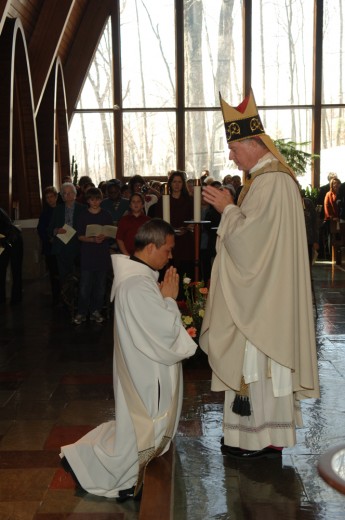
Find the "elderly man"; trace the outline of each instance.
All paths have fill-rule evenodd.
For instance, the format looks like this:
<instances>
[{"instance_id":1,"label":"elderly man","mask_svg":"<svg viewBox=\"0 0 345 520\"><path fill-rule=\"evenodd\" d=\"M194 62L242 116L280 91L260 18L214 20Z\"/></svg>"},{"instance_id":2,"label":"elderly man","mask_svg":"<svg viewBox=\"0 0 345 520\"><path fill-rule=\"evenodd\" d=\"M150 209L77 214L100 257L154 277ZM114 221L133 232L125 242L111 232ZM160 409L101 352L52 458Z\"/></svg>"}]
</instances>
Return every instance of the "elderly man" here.
<instances>
[{"instance_id":1,"label":"elderly man","mask_svg":"<svg viewBox=\"0 0 345 520\"><path fill-rule=\"evenodd\" d=\"M115 299L114 354L114 388L116 408L115 413L116 421L110 421L101 425L74 444L62 447L61 456L66 458L82 488L93 494L123 499L140 494L145 467L152 459L165 453L169 448L177 429L182 403L182 370L181 361L195 354L196 345L184 328L176 301L180 279L174 267L168 268L162 282L158 284L159 271L171 260L174 243L174 229L161 219L152 219L144 224L137 233L135 241L135 256L113 255L114 280L112 294Z\"/></svg>"},{"instance_id":2,"label":"elderly man","mask_svg":"<svg viewBox=\"0 0 345 520\"><path fill-rule=\"evenodd\" d=\"M258 114L253 94L251 93L237 109L221 101L230 156L240 170L247 172L247 179L236 206L229 191L206 187L203 192L204 199L222 214L218 230L217 253L212 270L210 291L199 343L208 356L212 372L212 391L225 391L223 431L223 451L234 457L250 459L266 456L280 456L283 448L294 445L296 441L295 426L302 424L299 401L305 398L319 397L314 325L305 223L300 192L293 173L264 130Z\"/></svg>"},{"instance_id":3,"label":"elderly man","mask_svg":"<svg viewBox=\"0 0 345 520\"><path fill-rule=\"evenodd\" d=\"M79 260L80 245L76 233L76 225L79 215L86 210L86 206L76 202L77 191L73 183L67 182L62 184L60 191L63 202L55 207L49 227L48 232L52 239L52 246L51 253L56 256L61 289L68 277L75 273Z\"/></svg>"}]
</instances>

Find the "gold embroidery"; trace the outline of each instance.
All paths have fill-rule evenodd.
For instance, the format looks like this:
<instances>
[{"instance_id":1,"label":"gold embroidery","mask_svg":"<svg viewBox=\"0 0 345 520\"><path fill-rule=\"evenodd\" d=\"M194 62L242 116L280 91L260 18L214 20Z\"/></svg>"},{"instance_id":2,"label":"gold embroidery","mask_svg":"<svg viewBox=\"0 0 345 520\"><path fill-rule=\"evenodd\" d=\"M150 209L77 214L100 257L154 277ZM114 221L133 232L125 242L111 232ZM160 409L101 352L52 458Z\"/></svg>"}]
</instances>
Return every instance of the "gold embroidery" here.
<instances>
[{"instance_id":1,"label":"gold embroidery","mask_svg":"<svg viewBox=\"0 0 345 520\"><path fill-rule=\"evenodd\" d=\"M258 129L263 132L264 132L264 129L262 125L261 120L257 117L253 117L250 122L250 130L253 132L257 131Z\"/></svg>"},{"instance_id":2,"label":"gold embroidery","mask_svg":"<svg viewBox=\"0 0 345 520\"><path fill-rule=\"evenodd\" d=\"M258 170L251 175L250 179L246 180L238 198L237 205L241 206L242 203L250 188L252 183L256 177L265 173L274 172L283 172L288 174L297 183L296 179L290 170L285 166L276 160L268 165Z\"/></svg>"},{"instance_id":3,"label":"gold embroidery","mask_svg":"<svg viewBox=\"0 0 345 520\"><path fill-rule=\"evenodd\" d=\"M234 122L230 124L229 124L227 128L228 139L231 139L233 135L240 135L240 127L238 123Z\"/></svg>"},{"instance_id":4,"label":"gold embroidery","mask_svg":"<svg viewBox=\"0 0 345 520\"><path fill-rule=\"evenodd\" d=\"M163 436L163 437L157 449L153 447L138 453L139 469L138 473L138 477L134 493L135 497L140 491L143 483L145 470L149 462L160 455L166 447L169 442L171 441L171 437L167 436Z\"/></svg>"}]
</instances>

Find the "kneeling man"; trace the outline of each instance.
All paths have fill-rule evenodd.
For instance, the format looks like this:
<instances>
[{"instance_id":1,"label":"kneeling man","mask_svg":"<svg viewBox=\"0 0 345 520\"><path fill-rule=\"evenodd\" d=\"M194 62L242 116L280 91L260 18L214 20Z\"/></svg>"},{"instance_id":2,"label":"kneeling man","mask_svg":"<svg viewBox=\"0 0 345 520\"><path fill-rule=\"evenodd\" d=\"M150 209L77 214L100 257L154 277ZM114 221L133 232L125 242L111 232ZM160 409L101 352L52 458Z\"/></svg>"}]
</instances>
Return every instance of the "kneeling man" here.
<instances>
[{"instance_id":1,"label":"kneeling man","mask_svg":"<svg viewBox=\"0 0 345 520\"><path fill-rule=\"evenodd\" d=\"M114 322L114 370L115 420L102 424L73 444L61 447L61 456L66 459L82 488L95 495L123 498L137 495L141 489L145 467L154 458L165 453L169 448L177 429L182 403L182 360L195 354L196 345L184 328L176 301L179 284L179 277L175 268L169 267L162 282L158 283L159 271L171 260L174 243L174 229L162 219L151 219L140 228L135 239L135 254L131 257L120 255L112 255L114 275L112 294L115 303Z\"/></svg>"}]
</instances>

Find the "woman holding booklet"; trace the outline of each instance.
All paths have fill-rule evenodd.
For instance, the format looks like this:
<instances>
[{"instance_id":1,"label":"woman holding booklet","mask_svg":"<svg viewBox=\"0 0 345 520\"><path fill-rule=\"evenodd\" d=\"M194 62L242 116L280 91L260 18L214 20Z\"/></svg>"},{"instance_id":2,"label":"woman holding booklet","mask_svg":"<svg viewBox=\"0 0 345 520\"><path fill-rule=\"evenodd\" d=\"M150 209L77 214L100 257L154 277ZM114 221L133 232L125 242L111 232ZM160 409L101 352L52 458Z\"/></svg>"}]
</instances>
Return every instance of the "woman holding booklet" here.
<instances>
[{"instance_id":1,"label":"woman holding booklet","mask_svg":"<svg viewBox=\"0 0 345 520\"><path fill-rule=\"evenodd\" d=\"M109 245L110 239L115 237L116 229L112 224L112 218L109 212L101 208L102 194L101 190L97 188L89 188L86 193L86 199L89 207L79 216L77 223L77 235L81 244L80 267L80 276L78 306L78 311L73 321L77 326L86 321L87 315L93 322L102 323L104 319L101 313L104 303L108 273L111 269Z\"/></svg>"}]
</instances>

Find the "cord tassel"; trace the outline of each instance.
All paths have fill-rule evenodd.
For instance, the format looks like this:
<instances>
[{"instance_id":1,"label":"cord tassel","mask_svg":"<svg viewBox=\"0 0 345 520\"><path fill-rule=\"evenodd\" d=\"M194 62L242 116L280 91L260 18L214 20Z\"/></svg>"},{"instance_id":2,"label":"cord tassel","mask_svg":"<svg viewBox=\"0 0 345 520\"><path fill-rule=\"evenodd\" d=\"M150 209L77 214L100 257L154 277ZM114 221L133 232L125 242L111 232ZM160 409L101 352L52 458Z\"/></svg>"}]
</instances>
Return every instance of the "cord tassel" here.
<instances>
[{"instance_id":1,"label":"cord tassel","mask_svg":"<svg viewBox=\"0 0 345 520\"><path fill-rule=\"evenodd\" d=\"M243 375L241 381L240 391L235 393L236 395L232 405L232 411L236 414L242 416L250 416L251 414L249 395L249 385L245 383Z\"/></svg>"}]
</instances>

